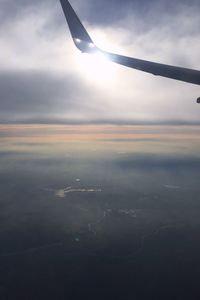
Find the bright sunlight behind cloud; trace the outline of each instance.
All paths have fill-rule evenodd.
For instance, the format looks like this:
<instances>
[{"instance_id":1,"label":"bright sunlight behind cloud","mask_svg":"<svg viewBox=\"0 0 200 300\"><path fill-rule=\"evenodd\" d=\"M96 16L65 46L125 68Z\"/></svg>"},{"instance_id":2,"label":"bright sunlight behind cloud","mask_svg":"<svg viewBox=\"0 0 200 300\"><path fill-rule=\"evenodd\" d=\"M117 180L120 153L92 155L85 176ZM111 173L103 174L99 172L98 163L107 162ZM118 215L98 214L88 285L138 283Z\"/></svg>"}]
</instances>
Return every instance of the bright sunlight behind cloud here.
<instances>
[{"instance_id":1,"label":"bright sunlight behind cloud","mask_svg":"<svg viewBox=\"0 0 200 300\"><path fill-rule=\"evenodd\" d=\"M0 62L1 66L0 77L1 103L0 122L111 122L133 123L164 122L199 122L200 108L195 102L200 95L199 87L194 85L157 77L137 71L109 63L99 58L95 60L79 53L72 42L59 2L54 2L51 6L49 1L45 1L40 4L34 3L31 8L18 5L18 13L10 23L9 14L3 20L0 31ZM102 20L101 24L93 23L88 16L86 21L83 15L96 7L87 1L84 10L80 10L81 3L74 0L72 4L88 29L93 39L99 47L134 57L193 68L200 69L200 34L198 29L200 24L199 7L195 2L189 6L185 4L179 4L178 9L174 3L174 12L162 10L152 3L152 7L147 16L141 17L138 12L129 10L117 20L111 14L109 23ZM1 2L0 11L6 10L5 6ZM99 12L94 11L92 17Z\"/></svg>"}]
</instances>

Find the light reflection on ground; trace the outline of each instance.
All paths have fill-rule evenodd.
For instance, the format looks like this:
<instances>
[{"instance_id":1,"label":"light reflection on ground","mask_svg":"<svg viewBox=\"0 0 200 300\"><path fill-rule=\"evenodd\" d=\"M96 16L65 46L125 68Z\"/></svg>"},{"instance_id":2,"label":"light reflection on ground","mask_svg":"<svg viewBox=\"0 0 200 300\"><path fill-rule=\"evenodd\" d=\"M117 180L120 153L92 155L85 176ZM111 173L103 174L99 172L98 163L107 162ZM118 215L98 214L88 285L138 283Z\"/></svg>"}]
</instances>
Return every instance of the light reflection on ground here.
<instances>
[{"instance_id":1,"label":"light reflection on ground","mask_svg":"<svg viewBox=\"0 0 200 300\"><path fill-rule=\"evenodd\" d=\"M200 212L199 194L200 158L199 127L180 127L170 128L166 127L124 126L61 126L33 125L25 126L5 125L0 127L0 207L0 261L2 270L0 278L0 299L31 298L35 290L39 291L35 299L75 299L79 299L83 296L89 300L98 291L99 296L110 295L124 299L124 290L129 296L133 293L139 299L147 299L151 293L153 299L163 299L163 288L169 300L171 295L181 295L181 300L187 295L191 300L191 289L197 293L199 288ZM185 287L181 294L183 283Z\"/></svg>"}]
</instances>

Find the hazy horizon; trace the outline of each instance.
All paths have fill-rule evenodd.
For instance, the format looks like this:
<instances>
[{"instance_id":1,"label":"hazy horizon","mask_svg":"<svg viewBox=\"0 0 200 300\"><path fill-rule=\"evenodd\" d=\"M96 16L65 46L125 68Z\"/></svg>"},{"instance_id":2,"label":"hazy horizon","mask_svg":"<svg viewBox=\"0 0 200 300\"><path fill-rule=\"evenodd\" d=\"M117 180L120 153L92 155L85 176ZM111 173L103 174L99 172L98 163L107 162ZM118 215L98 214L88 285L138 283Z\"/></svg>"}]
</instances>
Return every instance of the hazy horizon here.
<instances>
[{"instance_id":1,"label":"hazy horizon","mask_svg":"<svg viewBox=\"0 0 200 300\"><path fill-rule=\"evenodd\" d=\"M1 265L0 288L1 299L67 299L79 299L83 297L89 299L133 299L134 297L142 299L195 299L199 292L199 254L200 246L199 195L200 155L199 126L121 126L99 125L72 126L56 125L0 125L0 221L1 225L0 236L0 261Z\"/></svg>"}]
</instances>

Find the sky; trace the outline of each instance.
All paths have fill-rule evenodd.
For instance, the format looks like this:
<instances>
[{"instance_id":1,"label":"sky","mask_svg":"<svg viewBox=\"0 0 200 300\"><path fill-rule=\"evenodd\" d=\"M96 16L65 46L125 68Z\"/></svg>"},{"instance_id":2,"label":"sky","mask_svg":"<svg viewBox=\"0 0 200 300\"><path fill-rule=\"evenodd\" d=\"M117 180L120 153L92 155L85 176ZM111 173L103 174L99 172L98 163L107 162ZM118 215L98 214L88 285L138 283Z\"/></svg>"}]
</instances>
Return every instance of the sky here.
<instances>
[{"instance_id":1,"label":"sky","mask_svg":"<svg viewBox=\"0 0 200 300\"><path fill-rule=\"evenodd\" d=\"M138 71L106 62L96 62L92 58L80 53L73 44L59 1L47 0L38 1L12 0L0 0L0 98L0 123L88 124L108 124L198 124L200 119L200 107L195 103L200 94L199 86L157 77ZM200 2L195 0L189 1L179 0L171 2L163 0L144 1L121 1L71 0L72 5L88 30L92 38L97 45L105 50L143 59L200 70L200 17L199 13Z\"/></svg>"}]
</instances>

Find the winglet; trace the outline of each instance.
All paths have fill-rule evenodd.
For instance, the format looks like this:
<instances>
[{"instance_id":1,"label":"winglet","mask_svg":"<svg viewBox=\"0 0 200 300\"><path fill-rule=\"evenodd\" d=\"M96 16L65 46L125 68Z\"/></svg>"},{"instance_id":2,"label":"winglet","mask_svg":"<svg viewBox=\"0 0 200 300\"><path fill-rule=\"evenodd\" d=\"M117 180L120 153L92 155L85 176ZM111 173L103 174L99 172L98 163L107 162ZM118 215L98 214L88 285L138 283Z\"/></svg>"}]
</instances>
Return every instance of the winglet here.
<instances>
[{"instance_id":1,"label":"winglet","mask_svg":"<svg viewBox=\"0 0 200 300\"><path fill-rule=\"evenodd\" d=\"M69 2L68 0L60 0L61 5L67 21L70 31L73 40L77 48L83 52L89 53L93 53L97 51L98 49L93 42L91 38L79 19Z\"/></svg>"}]
</instances>

